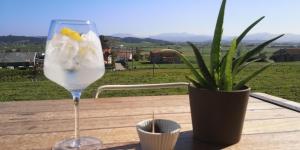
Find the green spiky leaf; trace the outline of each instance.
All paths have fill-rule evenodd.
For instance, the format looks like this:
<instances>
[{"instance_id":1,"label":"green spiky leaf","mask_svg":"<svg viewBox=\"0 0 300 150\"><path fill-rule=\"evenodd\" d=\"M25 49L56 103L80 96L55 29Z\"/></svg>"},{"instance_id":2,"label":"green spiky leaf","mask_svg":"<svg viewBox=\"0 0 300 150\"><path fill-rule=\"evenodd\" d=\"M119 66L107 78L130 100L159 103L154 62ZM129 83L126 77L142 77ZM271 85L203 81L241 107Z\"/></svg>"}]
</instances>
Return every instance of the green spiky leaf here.
<instances>
[{"instance_id":1,"label":"green spiky leaf","mask_svg":"<svg viewBox=\"0 0 300 150\"><path fill-rule=\"evenodd\" d=\"M225 12L226 0L223 0L221 5L220 10L219 12L217 21L214 33L214 35L211 47L210 61L211 63L211 73L214 78L218 81L219 79L220 74L219 73L220 53L220 48L222 36L223 28L224 14Z\"/></svg>"},{"instance_id":2,"label":"green spiky leaf","mask_svg":"<svg viewBox=\"0 0 300 150\"><path fill-rule=\"evenodd\" d=\"M201 87L205 87L209 89L213 89L214 88L208 85L210 84L207 84L207 82L201 74L195 69L190 61L183 55L178 51L177 50L169 49L165 49L161 51L164 52L172 52L178 55L181 59L188 67L188 69L189 67L191 71L197 80Z\"/></svg>"},{"instance_id":3,"label":"green spiky leaf","mask_svg":"<svg viewBox=\"0 0 300 150\"><path fill-rule=\"evenodd\" d=\"M233 62L233 72L236 72L236 69L238 69L238 67L244 63L252 57L260 52L268 45L272 42L278 39L284 35L283 33L282 35L280 35L259 45L250 51L244 54L238 58Z\"/></svg>"},{"instance_id":4,"label":"green spiky leaf","mask_svg":"<svg viewBox=\"0 0 300 150\"><path fill-rule=\"evenodd\" d=\"M233 76L236 76L238 73L249 65L253 63L254 62L261 60L260 58L256 58L258 59L254 59L243 64L236 69L234 73L233 71Z\"/></svg>"},{"instance_id":5,"label":"green spiky leaf","mask_svg":"<svg viewBox=\"0 0 300 150\"><path fill-rule=\"evenodd\" d=\"M192 48L196 57L197 62L201 73L205 79L206 79L208 84L215 89L216 87L216 85L214 79L211 75L207 67L199 50L193 43L189 42L188 43Z\"/></svg>"},{"instance_id":6,"label":"green spiky leaf","mask_svg":"<svg viewBox=\"0 0 300 150\"><path fill-rule=\"evenodd\" d=\"M231 42L231 46L229 50L225 56L226 56L224 64L225 65L224 70L222 73L222 83L223 87L221 87L222 90L227 91L232 91L233 80L232 73L232 65L233 57L236 52L237 44L237 39L233 39L232 44Z\"/></svg>"},{"instance_id":7,"label":"green spiky leaf","mask_svg":"<svg viewBox=\"0 0 300 150\"><path fill-rule=\"evenodd\" d=\"M183 61L191 70L195 78L189 76L185 77L198 88L203 88L215 90L223 90L227 91L238 90L244 86L247 82L271 65L269 64L258 70L249 76L242 80L237 84L233 84L234 77L243 69L247 66L252 63L252 61L248 62L247 61L260 52L269 44L274 41L283 36L283 35L278 36L259 45L257 47L246 53L241 55L234 59L237 47L250 30L260 22L264 17L260 18L254 22L243 31L237 38L233 40L230 50L221 58L221 44L223 28L226 0L223 0L221 5L216 24L213 38L211 46L210 57L210 69L208 69L199 50L194 44L187 43L192 47L196 57L200 72L196 70L188 59L178 52L173 50Z\"/></svg>"},{"instance_id":8,"label":"green spiky leaf","mask_svg":"<svg viewBox=\"0 0 300 150\"><path fill-rule=\"evenodd\" d=\"M253 23L247 28L243 31L241 35L237 38L237 45L239 45L239 44L242 40L253 27L257 25L255 24L257 24L266 17L264 16L263 16L257 20Z\"/></svg>"},{"instance_id":9,"label":"green spiky leaf","mask_svg":"<svg viewBox=\"0 0 300 150\"><path fill-rule=\"evenodd\" d=\"M199 88L203 88L200 83L193 78L189 76L185 76L187 80L189 80L195 87Z\"/></svg>"},{"instance_id":10,"label":"green spiky leaf","mask_svg":"<svg viewBox=\"0 0 300 150\"><path fill-rule=\"evenodd\" d=\"M260 69L256 71L242 80L234 86L234 89L237 90L241 89L243 86L253 78L266 69L272 65L274 63L270 63L266 65Z\"/></svg>"}]
</instances>

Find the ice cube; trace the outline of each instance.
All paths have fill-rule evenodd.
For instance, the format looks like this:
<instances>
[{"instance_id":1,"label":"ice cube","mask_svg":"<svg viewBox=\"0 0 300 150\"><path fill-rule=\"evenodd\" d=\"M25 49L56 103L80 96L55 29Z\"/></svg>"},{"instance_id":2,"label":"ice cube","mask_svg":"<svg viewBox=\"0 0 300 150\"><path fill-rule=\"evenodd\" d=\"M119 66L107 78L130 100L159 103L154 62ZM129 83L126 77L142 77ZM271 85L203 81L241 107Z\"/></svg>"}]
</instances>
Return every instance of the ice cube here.
<instances>
[{"instance_id":1,"label":"ice cube","mask_svg":"<svg viewBox=\"0 0 300 150\"><path fill-rule=\"evenodd\" d=\"M89 61L91 62L96 59L96 60L99 59L99 54L98 52L102 50L100 42L98 37L93 31L89 31L88 33L82 35L82 40L79 44L80 48L79 49L79 55L85 59L84 61Z\"/></svg>"},{"instance_id":2,"label":"ice cube","mask_svg":"<svg viewBox=\"0 0 300 150\"><path fill-rule=\"evenodd\" d=\"M48 41L47 46L47 51L48 55L54 55L50 57L52 57L54 62L58 62L64 69L72 71L80 69L82 65L86 66L91 67L96 63L101 63L100 60L102 57L102 50L99 38L98 37L94 32L90 31L86 34L82 34L81 36L81 40L79 41L74 40L66 36L59 33L54 35L52 39Z\"/></svg>"}]
</instances>

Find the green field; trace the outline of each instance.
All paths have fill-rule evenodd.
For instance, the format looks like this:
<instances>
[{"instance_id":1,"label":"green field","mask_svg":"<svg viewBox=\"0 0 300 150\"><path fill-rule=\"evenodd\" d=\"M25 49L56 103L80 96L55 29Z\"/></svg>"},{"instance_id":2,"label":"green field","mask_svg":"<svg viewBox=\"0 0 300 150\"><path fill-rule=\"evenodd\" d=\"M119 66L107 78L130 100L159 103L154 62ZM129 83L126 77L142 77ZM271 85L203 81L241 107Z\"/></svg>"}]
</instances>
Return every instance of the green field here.
<instances>
[{"instance_id":1,"label":"green field","mask_svg":"<svg viewBox=\"0 0 300 150\"><path fill-rule=\"evenodd\" d=\"M12 70L0 69L0 101L40 100L49 99L61 99L70 98L69 93L61 87L45 78L42 73L38 74L36 82L32 82L32 77L29 70ZM114 84L162 83L167 82L171 82L186 81L185 76L191 73L183 64L176 65L174 64L169 64L158 65L154 71L154 77L153 74L153 70L149 68L151 64L142 68L144 64L136 63L138 69L125 71L108 71L103 78L97 81L86 89L83 93L83 98L90 98L94 96L97 87L101 85ZM252 89L254 91L264 92L273 95L300 102L300 62L291 62L289 63L277 63L275 64L257 77L248 84ZM100 97L133 96L152 95L187 94L187 88L177 88L175 89L145 90L125 91L107 91L100 95ZM238 78L239 79L264 64L265 63L255 63L242 72Z\"/></svg>"}]
</instances>

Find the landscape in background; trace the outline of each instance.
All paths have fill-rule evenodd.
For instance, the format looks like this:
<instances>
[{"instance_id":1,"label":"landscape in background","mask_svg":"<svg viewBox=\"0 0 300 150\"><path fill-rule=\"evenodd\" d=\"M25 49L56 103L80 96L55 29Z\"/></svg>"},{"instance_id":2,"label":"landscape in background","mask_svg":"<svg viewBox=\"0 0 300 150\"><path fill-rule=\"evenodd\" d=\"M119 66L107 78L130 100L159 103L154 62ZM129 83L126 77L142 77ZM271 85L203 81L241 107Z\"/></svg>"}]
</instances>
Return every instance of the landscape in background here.
<instances>
[{"instance_id":1,"label":"landscape in background","mask_svg":"<svg viewBox=\"0 0 300 150\"><path fill-rule=\"evenodd\" d=\"M205 35L196 35L184 33L167 33L142 38L127 34L117 34L106 36L98 36L101 40L106 69L106 73L104 77L97 81L84 91L83 96L85 98L93 97L98 86L110 84L131 84L154 83L161 83L185 81L186 83L185 75L191 74L189 69L180 60L175 54L162 52L160 50L169 48L178 50L185 55L197 66L192 50L186 43L186 41L191 41L201 48L201 52L206 60L208 60L210 50L210 46L212 37ZM46 37L29 37L8 35L10 36L0 36L0 101L23 100L58 99L69 98L68 92L61 87L45 78L43 74L43 63L46 41ZM268 46L263 52L256 56L262 60L251 65L240 74L238 78L256 69L270 59L276 63L248 84L255 91L263 92L291 100L300 102L300 35L292 34L287 34L285 37ZM187 94L186 88L178 88L176 89L149 90L125 91L108 91L103 93L100 97L123 96L154 95L183 94ZM240 55L266 40L277 35L265 33L259 33L247 36L239 48L238 48ZM222 51L224 52L229 49L229 42L234 37L226 36L223 39Z\"/></svg>"}]
</instances>

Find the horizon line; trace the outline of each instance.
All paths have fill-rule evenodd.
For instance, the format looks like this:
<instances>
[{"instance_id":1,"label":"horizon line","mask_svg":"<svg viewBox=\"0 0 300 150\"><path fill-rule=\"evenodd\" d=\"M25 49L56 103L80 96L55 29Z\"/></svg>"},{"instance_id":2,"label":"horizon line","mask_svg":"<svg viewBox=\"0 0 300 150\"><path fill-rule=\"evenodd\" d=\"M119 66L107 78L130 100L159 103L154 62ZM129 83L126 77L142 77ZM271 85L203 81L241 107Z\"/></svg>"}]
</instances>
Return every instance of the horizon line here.
<instances>
[{"instance_id":1,"label":"horizon line","mask_svg":"<svg viewBox=\"0 0 300 150\"><path fill-rule=\"evenodd\" d=\"M152 36L155 36L163 34L188 34L196 36L213 36L213 33L212 35L206 34L199 34L184 32L167 32L165 33L161 33L150 35L138 35L131 33L120 33L104 34L97 34L100 35L109 36L113 36L117 34L122 34L127 35L125 34L131 35L127 37L135 37L144 38L148 38ZM246 35L261 34L267 34L278 35L283 34L287 35L289 34L296 35L300 35L300 33L279 33L263 32L254 32L256 33L251 33ZM11 34L7 34L5 35L0 35L1 36L17 36L34 37L47 37L47 35L25 35ZM224 38L224 36L226 37L230 37L239 36L237 35L223 35ZM116 37L118 37L117 35Z\"/></svg>"}]
</instances>

